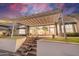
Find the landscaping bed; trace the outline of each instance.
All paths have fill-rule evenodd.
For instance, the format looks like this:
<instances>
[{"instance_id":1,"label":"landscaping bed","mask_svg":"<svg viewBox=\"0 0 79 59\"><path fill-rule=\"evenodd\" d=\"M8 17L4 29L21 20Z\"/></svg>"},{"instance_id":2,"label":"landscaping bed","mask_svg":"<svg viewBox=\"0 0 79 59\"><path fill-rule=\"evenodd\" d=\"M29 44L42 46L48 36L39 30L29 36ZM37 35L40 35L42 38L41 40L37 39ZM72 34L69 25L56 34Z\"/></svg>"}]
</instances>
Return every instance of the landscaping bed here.
<instances>
[{"instance_id":1,"label":"landscaping bed","mask_svg":"<svg viewBox=\"0 0 79 59\"><path fill-rule=\"evenodd\" d=\"M67 39L66 39L63 37L59 37L55 38L54 39L52 38L47 38L48 40L55 41L67 42L78 43L79 43L79 37L67 37Z\"/></svg>"}]
</instances>

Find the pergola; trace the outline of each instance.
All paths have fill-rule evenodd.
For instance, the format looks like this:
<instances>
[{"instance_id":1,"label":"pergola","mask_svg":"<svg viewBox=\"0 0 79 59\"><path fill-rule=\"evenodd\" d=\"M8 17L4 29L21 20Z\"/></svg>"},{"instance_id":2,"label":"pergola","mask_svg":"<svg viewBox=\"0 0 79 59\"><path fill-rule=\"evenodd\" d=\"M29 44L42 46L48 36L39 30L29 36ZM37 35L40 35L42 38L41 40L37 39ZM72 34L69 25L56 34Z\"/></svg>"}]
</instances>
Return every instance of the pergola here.
<instances>
[{"instance_id":1,"label":"pergola","mask_svg":"<svg viewBox=\"0 0 79 59\"><path fill-rule=\"evenodd\" d=\"M55 10L54 12L52 11L45 12L31 15L30 16L26 16L17 18L15 19L19 21L19 23L21 23L25 24L29 26L35 26L46 25L55 24L53 23L57 22L58 19L60 14L59 10Z\"/></svg>"},{"instance_id":2,"label":"pergola","mask_svg":"<svg viewBox=\"0 0 79 59\"><path fill-rule=\"evenodd\" d=\"M54 10L56 11L50 11L41 13L35 14L28 16L19 17L14 19L4 18L1 20L0 21L1 22L8 23L12 23L13 24L12 35L10 36L13 36L14 28L15 28L15 24L22 24L26 26L27 26L28 29L29 27L30 26L36 26L49 25L55 25L56 29L55 27L56 31L56 34L58 34L57 29L57 24L61 24L59 25L60 31L60 36L62 34L62 30L61 27L62 23L63 22L59 21L60 15L60 11L58 10ZM63 18L65 22L65 24L70 23L75 23L79 24L78 20L79 22L78 18L79 19L78 15L79 17L79 15L75 14L76 15L68 15L63 17ZM79 30L79 26L77 26L78 32ZM29 32L29 29L26 31Z\"/></svg>"}]
</instances>

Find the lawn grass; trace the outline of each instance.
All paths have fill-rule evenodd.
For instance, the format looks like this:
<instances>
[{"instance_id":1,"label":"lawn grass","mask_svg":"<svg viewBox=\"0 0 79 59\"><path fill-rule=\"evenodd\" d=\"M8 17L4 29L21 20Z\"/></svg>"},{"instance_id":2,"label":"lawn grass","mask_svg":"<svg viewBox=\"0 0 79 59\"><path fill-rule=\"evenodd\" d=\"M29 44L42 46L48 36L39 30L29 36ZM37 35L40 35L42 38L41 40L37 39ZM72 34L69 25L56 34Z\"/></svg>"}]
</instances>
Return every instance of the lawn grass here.
<instances>
[{"instance_id":1,"label":"lawn grass","mask_svg":"<svg viewBox=\"0 0 79 59\"><path fill-rule=\"evenodd\" d=\"M4 37L0 37L0 39L11 39L15 39L15 40L20 38L20 39L26 36L14 36L11 38L11 36L6 36Z\"/></svg>"},{"instance_id":2,"label":"lawn grass","mask_svg":"<svg viewBox=\"0 0 79 59\"><path fill-rule=\"evenodd\" d=\"M63 37L60 37L56 38L52 39L54 38L48 38L48 40L55 41L67 42L78 43L79 43L79 37L67 37L67 39L66 39Z\"/></svg>"}]
</instances>

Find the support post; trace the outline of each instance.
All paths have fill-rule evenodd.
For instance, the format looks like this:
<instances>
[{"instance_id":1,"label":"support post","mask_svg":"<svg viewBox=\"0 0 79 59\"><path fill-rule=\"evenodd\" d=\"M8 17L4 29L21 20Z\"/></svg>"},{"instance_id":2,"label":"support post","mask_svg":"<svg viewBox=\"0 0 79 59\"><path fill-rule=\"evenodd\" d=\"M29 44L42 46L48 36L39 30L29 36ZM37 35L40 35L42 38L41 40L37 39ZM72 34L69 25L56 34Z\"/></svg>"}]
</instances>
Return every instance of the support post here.
<instances>
[{"instance_id":1,"label":"support post","mask_svg":"<svg viewBox=\"0 0 79 59\"><path fill-rule=\"evenodd\" d=\"M55 23L55 27L56 35L58 35L58 32L57 23Z\"/></svg>"},{"instance_id":2,"label":"support post","mask_svg":"<svg viewBox=\"0 0 79 59\"><path fill-rule=\"evenodd\" d=\"M29 26L26 26L26 35L29 35Z\"/></svg>"},{"instance_id":3,"label":"support post","mask_svg":"<svg viewBox=\"0 0 79 59\"><path fill-rule=\"evenodd\" d=\"M59 25L59 36L62 36L62 30L60 22Z\"/></svg>"},{"instance_id":4,"label":"support post","mask_svg":"<svg viewBox=\"0 0 79 59\"><path fill-rule=\"evenodd\" d=\"M73 32L76 33L75 24L72 24L73 28Z\"/></svg>"},{"instance_id":5,"label":"support post","mask_svg":"<svg viewBox=\"0 0 79 59\"><path fill-rule=\"evenodd\" d=\"M14 29L15 25L13 24L12 28L11 37L12 38L14 34Z\"/></svg>"},{"instance_id":6,"label":"support post","mask_svg":"<svg viewBox=\"0 0 79 59\"><path fill-rule=\"evenodd\" d=\"M77 31L79 34L79 23L78 21L76 25Z\"/></svg>"}]
</instances>

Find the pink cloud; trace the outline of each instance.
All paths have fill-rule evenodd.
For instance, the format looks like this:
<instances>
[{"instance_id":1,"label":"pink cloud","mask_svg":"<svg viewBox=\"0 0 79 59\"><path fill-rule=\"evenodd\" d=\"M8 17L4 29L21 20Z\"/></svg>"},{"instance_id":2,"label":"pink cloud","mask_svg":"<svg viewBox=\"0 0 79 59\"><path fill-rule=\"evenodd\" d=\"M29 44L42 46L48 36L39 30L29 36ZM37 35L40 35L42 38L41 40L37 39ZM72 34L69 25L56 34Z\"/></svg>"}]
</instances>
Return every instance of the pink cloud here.
<instances>
[{"instance_id":1,"label":"pink cloud","mask_svg":"<svg viewBox=\"0 0 79 59\"><path fill-rule=\"evenodd\" d=\"M49 9L50 10L49 6L45 3L39 3L41 4L36 3L38 4L33 4L33 9L44 10L48 10Z\"/></svg>"},{"instance_id":2,"label":"pink cloud","mask_svg":"<svg viewBox=\"0 0 79 59\"><path fill-rule=\"evenodd\" d=\"M25 9L23 8L27 6L25 4L17 3L19 4L15 3L13 4L12 4L8 7L12 10L17 10L15 11L20 10L18 11Z\"/></svg>"},{"instance_id":3,"label":"pink cloud","mask_svg":"<svg viewBox=\"0 0 79 59\"><path fill-rule=\"evenodd\" d=\"M52 9L47 5L49 4L43 3L35 3L37 4L32 4L32 6L33 8L31 12L34 13L35 13L43 12L48 11Z\"/></svg>"},{"instance_id":4,"label":"pink cloud","mask_svg":"<svg viewBox=\"0 0 79 59\"><path fill-rule=\"evenodd\" d=\"M52 10L52 7L51 9L47 3L18 3L20 4L15 3L13 4L11 4L10 7L11 10L16 11L22 14L23 15L25 15L27 12L32 13L37 13L47 11ZM28 8L31 7L33 8Z\"/></svg>"},{"instance_id":5,"label":"pink cloud","mask_svg":"<svg viewBox=\"0 0 79 59\"><path fill-rule=\"evenodd\" d=\"M17 4L12 4L8 7L12 10L16 10L16 8Z\"/></svg>"},{"instance_id":6,"label":"pink cloud","mask_svg":"<svg viewBox=\"0 0 79 59\"><path fill-rule=\"evenodd\" d=\"M15 3L13 4L12 4L9 6L10 10L16 11L22 13L29 11L28 10L28 4L26 3L27 4L23 3L18 3L20 4Z\"/></svg>"},{"instance_id":7,"label":"pink cloud","mask_svg":"<svg viewBox=\"0 0 79 59\"><path fill-rule=\"evenodd\" d=\"M22 6L22 9L21 7L20 12L27 12L28 10L28 5L24 5L26 6Z\"/></svg>"},{"instance_id":8,"label":"pink cloud","mask_svg":"<svg viewBox=\"0 0 79 59\"><path fill-rule=\"evenodd\" d=\"M57 4L58 8L59 8L63 9L64 7L64 3L59 3Z\"/></svg>"}]
</instances>

